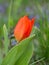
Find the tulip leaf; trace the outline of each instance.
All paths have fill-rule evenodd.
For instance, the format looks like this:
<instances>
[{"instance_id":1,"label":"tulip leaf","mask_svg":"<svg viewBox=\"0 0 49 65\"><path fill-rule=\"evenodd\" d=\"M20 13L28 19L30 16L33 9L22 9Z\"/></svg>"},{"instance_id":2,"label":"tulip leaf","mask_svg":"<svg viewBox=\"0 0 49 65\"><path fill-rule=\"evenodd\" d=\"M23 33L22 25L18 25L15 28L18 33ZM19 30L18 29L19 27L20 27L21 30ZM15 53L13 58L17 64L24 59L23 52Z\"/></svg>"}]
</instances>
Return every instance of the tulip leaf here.
<instances>
[{"instance_id":1,"label":"tulip leaf","mask_svg":"<svg viewBox=\"0 0 49 65\"><path fill-rule=\"evenodd\" d=\"M2 53L2 50L0 49L0 65L1 65L3 59L1 51Z\"/></svg>"},{"instance_id":2,"label":"tulip leaf","mask_svg":"<svg viewBox=\"0 0 49 65\"><path fill-rule=\"evenodd\" d=\"M8 51L9 42L8 33L5 23L3 27L4 39L4 51L6 55Z\"/></svg>"},{"instance_id":3,"label":"tulip leaf","mask_svg":"<svg viewBox=\"0 0 49 65\"><path fill-rule=\"evenodd\" d=\"M32 56L33 52L33 43L31 42L35 35L31 36L23 40L17 45L12 48L8 53L6 57L4 59L1 65L28 65L29 62Z\"/></svg>"}]
</instances>

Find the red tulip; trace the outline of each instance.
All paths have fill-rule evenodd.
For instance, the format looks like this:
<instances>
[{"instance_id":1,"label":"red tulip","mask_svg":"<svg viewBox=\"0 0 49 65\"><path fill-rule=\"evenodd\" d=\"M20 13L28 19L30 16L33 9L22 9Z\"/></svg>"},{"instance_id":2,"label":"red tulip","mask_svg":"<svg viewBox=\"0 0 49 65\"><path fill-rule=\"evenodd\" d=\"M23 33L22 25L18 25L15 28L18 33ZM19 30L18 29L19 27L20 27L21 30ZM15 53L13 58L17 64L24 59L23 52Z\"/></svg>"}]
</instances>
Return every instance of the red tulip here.
<instances>
[{"instance_id":1,"label":"red tulip","mask_svg":"<svg viewBox=\"0 0 49 65\"><path fill-rule=\"evenodd\" d=\"M14 30L14 35L17 41L22 41L20 40L24 39L30 35L32 28L33 24L34 26L34 22L35 18L34 17L31 21L27 16L25 16L21 18L20 19L17 24Z\"/></svg>"}]
</instances>

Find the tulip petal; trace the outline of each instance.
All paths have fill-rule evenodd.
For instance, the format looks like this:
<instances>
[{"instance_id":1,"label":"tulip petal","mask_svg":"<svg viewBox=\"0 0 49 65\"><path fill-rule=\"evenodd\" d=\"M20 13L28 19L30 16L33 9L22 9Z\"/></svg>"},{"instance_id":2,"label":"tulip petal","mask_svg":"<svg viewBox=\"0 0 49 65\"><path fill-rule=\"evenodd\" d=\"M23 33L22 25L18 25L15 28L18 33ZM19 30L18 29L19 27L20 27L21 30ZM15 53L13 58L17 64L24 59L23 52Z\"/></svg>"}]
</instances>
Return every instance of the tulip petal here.
<instances>
[{"instance_id":1,"label":"tulip petal","mask_svg":"<svg viewBox=\"0 0 49 65\"><path fill-rule=\"evenodd\" d=\"M28 17L29 16L25 16L21 18L20 19L17 24L14 30L14 35L17 41L20 41L25 38L29 36L31 32L32 28L33 24L34 26L34 22L35 18L34 17L31 21Z\"/></svg>"}]
</instances>

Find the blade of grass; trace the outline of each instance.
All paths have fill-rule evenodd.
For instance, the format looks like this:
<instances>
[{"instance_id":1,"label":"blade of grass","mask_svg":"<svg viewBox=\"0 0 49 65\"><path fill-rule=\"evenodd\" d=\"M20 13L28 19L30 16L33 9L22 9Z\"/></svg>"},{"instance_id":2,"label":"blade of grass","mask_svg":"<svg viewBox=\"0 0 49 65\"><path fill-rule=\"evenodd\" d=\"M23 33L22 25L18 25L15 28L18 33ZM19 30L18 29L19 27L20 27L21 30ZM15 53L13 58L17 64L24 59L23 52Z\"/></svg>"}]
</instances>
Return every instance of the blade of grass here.
<instances>
[{"instance_id":1,"label":"blade of grass","mask_svg":"<svg viewBox=\"0 0 49 65\"><path fill-rule=\"evenodd\" d=\"M33 65L44 60L46 58L44 57L36 61L29 65Z\"/></svg>"},{"instance_id":2,"label":"blade of grass","mask_svg":"<svg viewBox=\"0 0 49 65\"><path fill-rule=\"evenodd\" d=\"M12 6L13 3L12 0L11 0L8 13L8 30L10 30L10 22L14 23L11 21L11 18Z\"/></svg>"}]
</instances>

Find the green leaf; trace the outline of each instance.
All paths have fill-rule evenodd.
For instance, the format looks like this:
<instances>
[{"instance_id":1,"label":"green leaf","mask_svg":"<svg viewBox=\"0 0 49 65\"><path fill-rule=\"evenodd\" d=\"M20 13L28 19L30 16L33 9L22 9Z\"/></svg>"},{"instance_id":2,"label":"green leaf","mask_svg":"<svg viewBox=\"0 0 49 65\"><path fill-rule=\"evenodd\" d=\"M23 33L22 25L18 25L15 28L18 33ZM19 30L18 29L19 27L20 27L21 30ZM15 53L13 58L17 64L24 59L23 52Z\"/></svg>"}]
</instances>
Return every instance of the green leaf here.
<instances>
[{"instance_id":1,"label":"green leaf","mask_svg":"<svg viewBox=\"0 0 49 65\"><path fill-rule=\"evenodd\" d=\"M1 65L28 65L29 62L32 56L33 52L33 43L31 43L32 40L35 35L31 36L23 40L16 46L15 46L12 48L4 59Z\"/></svg>"},{"instance_id":2,"label":"green leaf","mask_svg":"<svg viewBox=\"0 0 49 65\"><path fill-rule=\"evenodd\" d=\"M8 22L8 31L11 31L12 27L13 29L14 23L12 18L11 16Z\"/></svg>"},{"instance_id":3,"label":"green leaf","mask_svg":"<svg viewBox=\"0 0 49 65\"><path fill-rule=\"evenodd\" d=\"M37 31L40 32L40 29L35 26L32 28L32 30L30 36L34 35L32 34L37 34Z\"/></svg>"},{"instance_id":4,"label":"green leaf","mask_svg":"<svg viewBox=\"0 0 49 65\"><path fill-rule=\"evenodd\" d=\"M5 23L3 27L4 39L4 51L6 55L8 51L9 42L8 33Z\"/></svg>"},{"instance_id":5,"label":"green leaf","mask_svg":"<svg viewBox=\"0 0 49 65\"><path fill-rule=\"evenodd\" d=\"M0 65L1 65L3 59L2 54L2 50L0 48Z\"/></svg>"}]
</instances>

